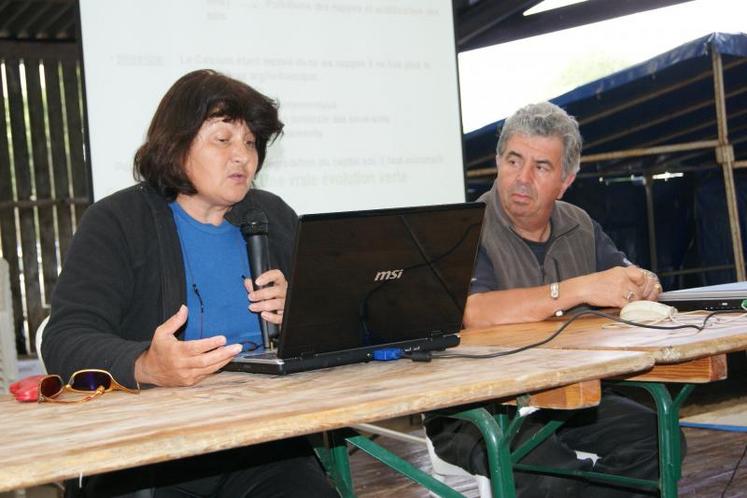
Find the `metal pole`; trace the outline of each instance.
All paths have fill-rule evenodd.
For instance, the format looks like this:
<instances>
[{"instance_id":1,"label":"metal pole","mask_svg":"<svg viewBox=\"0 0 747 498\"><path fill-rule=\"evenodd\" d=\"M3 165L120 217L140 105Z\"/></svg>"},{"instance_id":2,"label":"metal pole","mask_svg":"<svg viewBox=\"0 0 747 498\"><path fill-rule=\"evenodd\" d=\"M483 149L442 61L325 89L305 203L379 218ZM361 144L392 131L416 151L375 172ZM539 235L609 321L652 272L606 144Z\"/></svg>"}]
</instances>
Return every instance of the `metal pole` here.
<instances>
[{"instance_id":1,"label":"metal pole","mask_svg":"<svg viewBox=\"0 0 747 498\"><path fill-rule=\"evenodd\" d=\"M650 270L656 273L658 269L658 265L656 241L654 209L653 190L653 175L649 174L645 174L645 184L646 206L649 244L650 260Z\"/></svg>"},{"instance_id":2,"label":"metal pole","mask_svg":"<svg viewBox=\"0 0 747 498\"><path fill-rule=\"evenodd\" d=\"M727 207L729 218L733 248L736 277L738 281L745 281L745 266L742 245L733 172L734 155L732 146L728 143L728 131L723 76L722 60L720 55L711 44L711 54L714 79L714 92L716 109L719 145L715 150L717 162L722 165Z\"/></svg>"},{"instance_id":3,"label":"metal pole","mask_svg":"<svg viewBox=\"0 0 747 498\"><path fill-rule=\"evenodd\" d=\"M628 158L688 151L712 148L719 145L719 140L702 140L704 141L689 142L676 144L629 149L582 156L579 161L583 164L586 163ZM495 173L496 169L494 165L488 168L479 169L473 169L468 171L468 176L485 176L491 173ZM492 153L470 161L467 165L467 167L494 159L496 153ZM483 172L483 175L471 175L469 174L476 171Z\"/></svg>"},{"instance_id":4,"label":"metal pole","mask_svg":"<svg viewBox=\"0 0 747 498\"><path fill-rule=\"evenodd\" d=\"M586 163L602 161L662 154L688 151L715 147L720 143L716 140L699 141L677 144L647 147L645 148L629 149L588 155L582 156L580 160L582 164Z\"/></svg>"}]
</instances>

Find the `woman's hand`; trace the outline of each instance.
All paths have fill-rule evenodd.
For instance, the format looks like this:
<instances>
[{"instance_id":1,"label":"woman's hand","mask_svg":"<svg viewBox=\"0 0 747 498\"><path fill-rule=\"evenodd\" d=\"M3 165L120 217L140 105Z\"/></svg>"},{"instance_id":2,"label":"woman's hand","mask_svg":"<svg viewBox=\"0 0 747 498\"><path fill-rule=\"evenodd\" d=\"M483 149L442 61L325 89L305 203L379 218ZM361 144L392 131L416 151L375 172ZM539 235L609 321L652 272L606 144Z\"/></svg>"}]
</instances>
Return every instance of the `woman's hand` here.
<instances>
[{"instance_id":1,"label":"woman's hand","mask_svg":"<svg viewBox=\"0 0 747 498\"><path fill-rule=\"evenodd\" d=\"M215 336L198 340L180 341L174 335L187 320L188 314L187 307L182 305L178 311L156 329L150 347L138 357L135 363L135 378L138 383L162 386L188 386L196 384L204 378L220 369L242 350L240 343L225 347L226 340L225 336Z\"/></svg>"},{"instance_id":2,"label":"woman's hand","mask_svg":"<svg viewBox=\"0 0 747 498\"><path fill-rule=\"evenodd\" d=\"M265 320L272 323L280 325L282 323L283 313L287 291L288 284L286 279L280 270L274 269L261 274L257 279L258 286L267 286L254 291L251 279L247 278L244 281L245 287L248 293L248 297L250 301L249 310L256 313L261 313L261 317Z\"/></svg>"}]
</instances>

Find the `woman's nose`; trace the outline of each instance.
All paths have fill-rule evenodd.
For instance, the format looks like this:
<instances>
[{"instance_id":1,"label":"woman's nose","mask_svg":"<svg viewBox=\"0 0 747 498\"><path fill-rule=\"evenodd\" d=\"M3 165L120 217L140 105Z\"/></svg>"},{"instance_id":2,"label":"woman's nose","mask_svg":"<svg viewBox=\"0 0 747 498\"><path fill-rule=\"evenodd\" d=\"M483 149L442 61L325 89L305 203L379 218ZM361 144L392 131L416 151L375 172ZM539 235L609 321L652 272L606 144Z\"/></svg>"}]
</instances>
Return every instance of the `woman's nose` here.
<instances>
[{"instance_id":1,"label":"woman's nose","mask_svg":"<svg viewBox=\"0 0 747 498\"><path fill-rule=\"evenodd\" d=\"M242 164L246 163L249 159L249 152L245 144L240 142L233 146L232 151L232 160L237 163Z\"/></svg>"}]
</instances>

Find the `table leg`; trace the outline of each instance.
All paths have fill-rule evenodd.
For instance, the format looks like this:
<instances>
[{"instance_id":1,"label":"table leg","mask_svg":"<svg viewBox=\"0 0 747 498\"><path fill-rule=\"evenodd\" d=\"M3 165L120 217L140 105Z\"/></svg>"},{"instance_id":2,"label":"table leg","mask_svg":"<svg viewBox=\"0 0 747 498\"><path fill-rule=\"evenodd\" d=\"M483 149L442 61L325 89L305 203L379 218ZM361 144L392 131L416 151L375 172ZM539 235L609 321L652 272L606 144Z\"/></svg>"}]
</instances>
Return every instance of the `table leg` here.
<instances>
[{"instance_id":1,"label":"table leg","mask_svg":"<svg viewBox=\"0 0 747 498\"><path fill-rule=\"evenodd\" d=\"M317 448L317 452L341 495L346 498L355 496L350 471L346 442L352 444L391 468L445 498L461 498L461 494L366 438L356 434L352 436L350 430L340 430L327 433L327 448ZM485 440L488 457L492 492L495 498L515 498L512 464L510 454L510 442L521 424L523 417L518 416L512 421L502 420L506 428L505 433L496 419L485 408L477 408L459 412L438 413L438 415L467 421L477 426Z\"/></svg>"},{"instance_id":2,"label":"table leg","mask_svg":"<svg viewBox=\"0 0 747 498\"><path fill-rule=\"evenodd\" d=\"M641 489L656 489L660 486L658 481L640 479L592 471L584 471L539 465L525 464L520 462L523 458L559 429L566 422L563 420L550 420L520 446L514 450L511 457L514 469L527 472L565 477L574 477L599 482ZM508 415L498 415L499 425L509 428L505 429L509 443L518 431L520 425L515 418L508 426Z\"/></svg>"},{"instance_id":3,"label":"table leg","mask_svg":"<svg viewBox=\"0 0 747 498\"><path fill-rule=\"evenodd\" d=\"M518 463L521 459L538 446L559 429L564 423L564 421L551 420L546 424L519 447L514 450L511 457L513 463Z\"/></svg>"},{"instance_id":4,"label":"table leg","mask_svg":"<svg viewBox=\"0 0 747 498\"><path fill-rule=\"evenodd\" d=\"M399 473L419 484L443 498L463 498L465 496L404 460L373 442L365 436L358 435L346 438L347 442L363 451L377 460Z\"/></svg>"},{"instance_id":5,"label":"table leg","mask_svg":"<svg viewBox=\"0 0 747 498\"><path fill-rule=\"evenodd\" d=\"M631 381L622 381L620 385L638 387L647 391L653 397L657 410L659 450L659 486L662 498L677 498L677 482L681 475L681 446L679 422L679 412L682 405L694 388L694 384L684 384L678 394L672 398L665 384L658 383Z\"/></svg>"},{"instance_id":6,"label":"table leg","mask_svg":"<svg viewBox=\"0 0 747 498\"><path fill-rule=\"evenodd\" d=\"M325 433L325 439L326 447L317 447L315 449L328 473L332 479L342 498L354 498L355 496L350 469L346 442L345 439L352 431L343 429Z\"/></svg>"},{"instance_id":7,"label":"table leg","mask_svg":"<svg viewBox=\"0 0 747 498\"><path fill-rule=\"evenodd\" d=\"M518 416L509 423L507 418L501 415L494 418L485 408L476 408L460 412L450 412L446 413L438 412L438 415L470 422L477 426L483 436L486 446L492 493L495 498L512 498L516 496L510 452L510 442L521 424L523 417ZM501 425L507 430L502 430Z\"/></svg>"}]
</instances>

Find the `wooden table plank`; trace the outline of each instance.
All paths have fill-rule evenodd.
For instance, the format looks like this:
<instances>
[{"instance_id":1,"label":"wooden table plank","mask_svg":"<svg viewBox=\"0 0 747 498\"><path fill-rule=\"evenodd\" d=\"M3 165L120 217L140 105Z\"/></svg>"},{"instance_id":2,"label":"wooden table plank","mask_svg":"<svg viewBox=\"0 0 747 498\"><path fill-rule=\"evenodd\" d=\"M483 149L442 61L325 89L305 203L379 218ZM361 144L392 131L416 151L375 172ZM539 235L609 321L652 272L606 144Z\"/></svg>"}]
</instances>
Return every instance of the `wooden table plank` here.
<instances>
[{"instance_id":1,"label":"wooden table plank","mask_svg":"<svg viewBox=\"0 0 747 498\"><path fill-rule=\"evenodd\" d=\"M644 351L653 354L657 364L678 363L708 356L743 350L747 349L747 323L711 328L698 332L692 329L667 331L637 327L613 328L609 327L613 322L607 319L594 317L578 319L557 337L541 347L556 349L617 350ZM545 339L562 324L563 320L551 320L543 322L505 325L480 329L472 329L461 332L462 344L476 346L519 347ZM721 320L735 315L720 315ZM692 319L693 315L689 315L688 321ZM696 316L705 317L705 313Z\"/></svg>"},{"instance_id":2,"label":"wooden table plank","mask_svg":"<svg viewBox=\"0 0 747 498\"><path fill-rule=\"evenodd\" d=\"M3 440L0 446L0 491L146 464L385 419L436 409L533 392L569 384L645 370L654 365L651 355L633 352L532 350L509 356L480 360L452 359L421 363L406 360L346 366L279 377L222 372L191 388L155 388L135 395L119 392L108 393L93 401L81 404L17 403L8 396L0 396L0 413L3 423ZM486 352L481 348L460 348L460 352Z\"/></svg>"},{"instance_id":3,"label":"wooden table plank","mask_svg":"<svg viewBox=\"0 0 747 498\"><path fill-rule=\"evenodd\" d=\"M624 376L625 380L635 381L691 383L698 384L727 379L727 363L726 354L713 355L715 356L706 357L675 364L662 364L654 366L651 370L638 374Z\"/></svg>"},{"instance_id":4,"label":"wooden table plank","mask_svg":"<svg viewBox=\"0 0 747 498\"><path fill-rule=\"evenodd\" d=\"M583 382L528 394L526 402L527 406L550 409L563 409L568 410L592 407L598 405L601 399L601 381L585 381ZM512 400L503 404L516 405L516 401Z\"/></svg>"}]
</instances>

